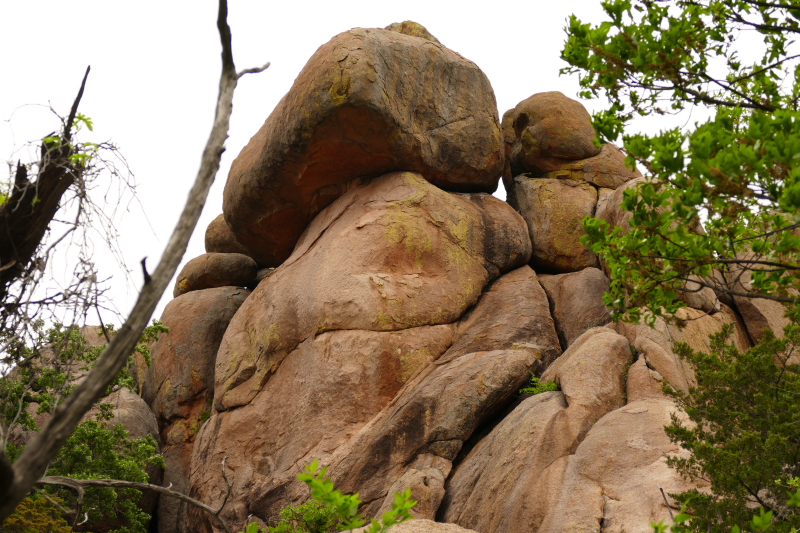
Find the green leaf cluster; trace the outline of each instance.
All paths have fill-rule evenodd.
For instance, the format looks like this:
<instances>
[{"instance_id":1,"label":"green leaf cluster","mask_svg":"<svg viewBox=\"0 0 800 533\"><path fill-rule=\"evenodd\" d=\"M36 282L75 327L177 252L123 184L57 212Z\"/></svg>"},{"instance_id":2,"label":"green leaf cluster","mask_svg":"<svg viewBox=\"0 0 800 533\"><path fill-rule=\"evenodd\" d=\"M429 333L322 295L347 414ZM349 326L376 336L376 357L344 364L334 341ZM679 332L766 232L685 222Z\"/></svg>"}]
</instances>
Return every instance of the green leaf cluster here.
<instances>
[{"instance_id":1,"label":"green leaf cluster","mask_svg":"<svg viewBox=\"0 0 800 533\"><path fill-rule=\"evenodd\" d=\"M673 413L671 424L664 429L671 440L691 452L689 457L676 456L668 459L668 464L688 478L709 480L713 494L693 490L673 495L693 515L686 523L684 531L726 533L732 525L755 531L764 531L766 527L778 532L793 532L800 524L798 477L800 473L800 366L790 363L800 347L800 305L788 312L791 323L784 328L784 338L778 338L768 329L759 345L744 352L738 351L730 341L734 329L732 324L725 325L719 333L711 336L711 353L696 352L685 344L676 344L676 352L692 366L698 384L684 394L665 385L665 392L674 397L688 417L688 423ZM754 507L761 507L761 513L751 520Z\"/></svg>"},{"instance_id":2,"label":"green leaf cluster","mask_svg":"<svg viewBox=\"0 0 800 533\"><path fill-rule=\"evenodd\" d=\"M0 527L0 533L69 533L73 530L61 515L60 509L53 503L43 496L38 494L26 497ZM65 502L56 496L50 496L50 499L61 505Z\"/></svg>"},{"instance_id":3,"label":"green leaf cluster","mask_svg":"<svg viewBox=\"0 0 800 533\"><path fill-rule=\"evenodd\" d=\"M593 26L570 16L562 57L569 65L561 73L579 75L582 98L607 97L611 107L595 115L593 120L599 139L612 142L622 137L629 164L640 163L652 180L638 189L626 191L623 206L631 214L630 231L610 227L604 221L588 218L582 223L587 234L583 242L600 255L611 271L612 287L606 301L614 318L653 323L657 316L671 318L683 304L676 300L690 279L710 280L715 269L731 280L745 270L752 272L752 291L792 301L800 284L798 273L800 253L800 118L798 112L800 52L794 39L800 28L794 4L767 0L678 0L672 3L647 0L609 0L601 3L609 20ZM698 106L709 108L713 117L690 128L663 129L658 135L622 134L627 123L639 116L671 114ZM741 36L759 35L762 55L752 64L741 58L737 46Z\"/></svg>"},{"instance_id":4,"label":"green leaf cluster","mask_svg":"<svg viewBox=\"0 0 800 533\"><path fill-rule=\"evenodd\" d=\"M358 511L361 502L357 494L348 495L336 490L330 478L324 476L328 467L320 468L317 459L305 467L305 472L296 476L310 488L311 501L298 507L286 507L281 512L281 521L277 527L267 527L269 533L320 533L332 531L346 531L361 527L366 523ZM395 493L391 508L384 513L380 520L372 519L366 533L383 533L393 525L412 518L409 511L417 502L410 499L410 488L405 491ZM262 531L256 523L250 523L243 533L261 533Z\"/></svg>"},{"instance_id":5,"label":"green leaf cluster","mask_svg":"<svg viewBox=\"0 0 800 533\"><path fill-rule=\"evenodd\" d=\"M558 391L558 386L554 381L541 383L539 379L532 371L529 385L518 392L521 394L527 394L534 395L551 391Z\"/></svg>"},{"instance_id":6,"label":"green leaf cluster","mask_svg":"<svg viewBox=\"0 0 800 533\"><path fill-rule=\"evenodd\" d=\"M29 345L0 332L0 339L10 341L2 362L14 369L0 380L0 421L6 428L15 427L28 431L38 429L33 415L49 413L71 392L76 372L90 371L106 346L92 346L78 328L56 324L48 328L40 321L33 324L34 340ZM145 471L148 465L163 465L163 458L157 453L157 444L151 436L131 440L122 424L111 425L113 405L98 403L96 420L87 420L80 424L51 463L45 474L84 479L107 478L147 483L148 477ZM134 489L88 488L84 494L83 510L89 513L89 525L121 518L124 525L114 533L145 533L150 516L136 507L142 493ZM150 353L147 345L169 330L156 320L144 331L135 349L150 365ZM114 387L125 387L135 390L128 368L124 368L105 393L109 395ZM65 489L49 487L44 491L60 498L71 506L75 504L74 495ZM9 443L5 451L12 463L16 460L23 448ZM105 330L109 336L115 335L114 325L108 325ZM36 410L27 407L35 404Z\"/></svg>"}]
</instances>

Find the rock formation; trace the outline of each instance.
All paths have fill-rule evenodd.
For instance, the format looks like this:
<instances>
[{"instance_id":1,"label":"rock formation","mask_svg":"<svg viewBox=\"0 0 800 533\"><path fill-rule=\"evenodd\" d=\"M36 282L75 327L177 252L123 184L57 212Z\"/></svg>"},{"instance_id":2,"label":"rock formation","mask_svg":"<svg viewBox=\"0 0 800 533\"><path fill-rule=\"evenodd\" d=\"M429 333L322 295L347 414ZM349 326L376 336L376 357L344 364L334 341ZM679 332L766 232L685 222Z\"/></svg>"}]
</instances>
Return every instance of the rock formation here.
<instances>
[{"instance_id":1,"label":"rock formation","mask_svg":"<svg viewBox=\"0 0 800 533\"><path fill-rule=\"evenodd\" d=\"M675 341L708 351L708 335L733 323L735 345L746 350L762 325L779 324L769 309L753 311L738 299L721 302L706 288L684 297L685 330L658 320L654 328L612 322L602 299L610 283L599 259L580 243L582 218L593 215L628 230L629 218L620 207L623 192L646 181L614 145L595 146L590 117L581 104L557 92L535 94L504 114L501 130L491 85L477 66L444 46L421 25L408 21L380 29L354 29L336 36L313 55L290 90L234 162L224 192L224 216L213 220L206 233L206 253L186 263L162 319L170 331L153 347L153 366L146 371L141 393L155 415L166 460L165 482L216 508L229 490L220 473L224 458L231 490L222 515L236 531L248 521L272 525L281 508L306 501L309 489L295 477L307 463L319 458L339 490L359 493L368 519L389 509L394 492L411 489L416 519L392 531L560 532L581 531L645 532L669 514L658 488L670 493L697 487L666 466L665 455L686 453L668 440L662 429L677 408L662 392L663 383L684 391L695 384L693 370L672 351ZM201 511L162 499L158 513L159 532L220 532L216 523ZM519 394L532 375L555 383L559 390L528 396ZM502 175L509 196L506 203L490 195Z\"/></svg>"},{"instance_id":2,"label":"rock formation","mask_svg":"<svg viewBox=\"0 0 800 533\"><path fill-rule=\"evenodd\" d=\"M225 189L223 208L226 221L236 239L250 250L261 265L276 267L288 258L305 227L323 209L356 184L353 179L374 177L398 170L418 172L435 185L453 190L493 192L503 167L502 141L494 94L485 74L473 63L431 39L390 30L357 28L338 35L317 50L266 122L234 161Z\"/></svg>"}]
</instances>

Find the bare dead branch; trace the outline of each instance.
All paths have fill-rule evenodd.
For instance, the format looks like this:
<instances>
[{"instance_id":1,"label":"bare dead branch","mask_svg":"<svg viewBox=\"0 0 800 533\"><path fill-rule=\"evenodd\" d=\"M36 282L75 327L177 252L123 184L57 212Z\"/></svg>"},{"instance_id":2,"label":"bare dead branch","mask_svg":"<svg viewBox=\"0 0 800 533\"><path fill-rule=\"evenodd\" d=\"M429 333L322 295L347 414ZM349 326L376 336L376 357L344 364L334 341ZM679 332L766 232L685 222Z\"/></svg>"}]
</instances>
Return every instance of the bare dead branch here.
<instances>
[{"instance_id":1,"label":"bare dead branch","mask_svg":"<svg viewBox=\"0 0 800 533\"><path fill-rule=\"evenodd\" d=\"M87 376L55 410L43 428L34 436L13 466L13 478L3 474L5 455L0 449L0 522L9 516L45 472L48 465L74 430L81 418L101 396L125 364L184 254L190 237L195 227L218 169L229 127L233 94L238 80L232 55L230 28L227 23L227 0L219 0L218 25L222 47L222 68L214 124L202 156L200 168L184 209L151 280L143 286L133 310ZM111 487L115 483L128 483L105 480ZM95 483L102 480L90 480Z\"/></svg>"},{"instance_id":2,"label":"bare dead branch","mask_svg":"<svg viewBox=\"0 0 800 533\"><path fill-rule=\"evenodd\" d=\"M219 514L222 510L221 506L219 510L214 510L209 506L201 502L182 493L163 487L151 484L109 479L95 479L81 480L58 476L47 476L37 480L35 484L40 485L63 486L75 491L81 500L86 487L131 488L142 491L153 491L165 496L175 498L197 507L213 516L227 533L232 533L224 520ZM77 512L79 517L80 511Z\"/></svg>"},{"instance_id":3,"label":"bare dead branch","mask_svg":"<svg viewBox=\"0 0 800 533\"><path fill-rule=\"evenodd\" d=\"M267 62L266 64L261 67L252 68L248 69L244 69L237 74L237 80L247 74L255 73L259 73L264 71L269 67L271 63Z\"/></svg>"}]
</instances>

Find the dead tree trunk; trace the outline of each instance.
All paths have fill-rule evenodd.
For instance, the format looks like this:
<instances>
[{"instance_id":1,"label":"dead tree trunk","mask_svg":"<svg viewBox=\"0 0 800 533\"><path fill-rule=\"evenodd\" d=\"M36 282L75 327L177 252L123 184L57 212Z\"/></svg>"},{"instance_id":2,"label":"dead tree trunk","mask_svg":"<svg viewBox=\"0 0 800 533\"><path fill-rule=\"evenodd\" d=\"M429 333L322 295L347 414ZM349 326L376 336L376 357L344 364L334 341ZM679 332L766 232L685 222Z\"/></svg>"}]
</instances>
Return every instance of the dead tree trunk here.
<instances>
[{"instance_id":1,"label":"dead tree trunk","mask_svg":"<svg viewBox=\"0 0 800 533\"><path fill-rule=\"evenodd\" d=\"M30 491L45 472L48 465L74 430L80 419L102 395L106 388L121 370L139 338L184 254L190 237L195 227L219 166L224 142L227 138L234 90L241 74L265 70L269 65L237 74L232 57L230 28L227 23L227 0L219 0L218 27L222 44L222 71L214 125L203 153L199 172L177 225L155 271L145 284L131 313L85 380L56 408L47 423L28 444L16 462L12 466L4 452L0 449L0 522L10 515L19 503Z\"/></svg>"}]
</instances>

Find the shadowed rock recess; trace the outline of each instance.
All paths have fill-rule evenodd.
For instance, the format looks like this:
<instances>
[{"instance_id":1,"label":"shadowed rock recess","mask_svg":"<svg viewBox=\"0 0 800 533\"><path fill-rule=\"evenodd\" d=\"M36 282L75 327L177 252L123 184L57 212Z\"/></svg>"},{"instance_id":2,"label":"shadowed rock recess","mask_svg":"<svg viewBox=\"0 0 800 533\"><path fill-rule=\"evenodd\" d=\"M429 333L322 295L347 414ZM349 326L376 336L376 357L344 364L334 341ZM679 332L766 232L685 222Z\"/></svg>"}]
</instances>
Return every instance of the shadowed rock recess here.
<instances>
[{"instance_id":1,"label":"shadowed rock recess","mask_svg":"<svg viewBox=\"0 0 800 533\"><path fill-rule=\"evenodd\" d=\"M395 531L552 532L651 532L650 522L670 518L659 488L675 493L693 487L665 465L665 455L686 453L670 443L662 430L676 406L661 393L663 382L684 391L696 383L691 369L672 351L674 341L707 351L709 334L734 323L734 343L745 350L765 325L779 324L773 310L717 298L711 291L696 291L681 312L688 325L681 331L659 320L654 328L611 323L602 298L610 283L599 259L580 243L582 217L595 215L627 230L628 220L619 207L623 191L645 181L613 145L594 146L590 117L581 104L557 92L536 93L504 114L501 128L491 84L475 64L445 47L424 27L409 20L380 29L358 28L339 34L315 52L290 89L232 165L224 193L223 212L206 230L206 254L186 262L162 319L171 330L153 348L152 366L137 376L166 460L165 481L216 509L228 492L219 467L224 457L232 490L222 515L236 532L248 522L274 526L281 508L308 500L308 488L295 477L316 457L339 489L361 495L363 515L371 519L390 507L394 492L411 489L415 519ZM158 532L220 532L219 525L202 512L164 498L158 506ZM558 385L558 390L531 396L519 395L533 374ZM503 175L509 202L490 195ZM747 287L747 278L729 281Z\"/></svg>"}]
</instances>

